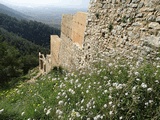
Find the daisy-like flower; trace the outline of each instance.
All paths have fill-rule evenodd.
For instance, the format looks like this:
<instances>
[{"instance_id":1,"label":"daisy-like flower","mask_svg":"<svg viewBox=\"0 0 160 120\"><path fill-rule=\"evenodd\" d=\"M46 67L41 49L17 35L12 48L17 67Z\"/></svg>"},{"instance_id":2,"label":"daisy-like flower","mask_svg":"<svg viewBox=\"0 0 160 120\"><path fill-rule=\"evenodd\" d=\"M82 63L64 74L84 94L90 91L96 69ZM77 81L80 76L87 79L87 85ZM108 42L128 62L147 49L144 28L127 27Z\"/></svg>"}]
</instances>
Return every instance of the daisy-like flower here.
<instances>
[{"instance_id":1,"label":"daisy-like flower","mask_svg":"<svg viewBox=\"0 0 160 120\"><path fill-rule=\"evenodd\" d=\"M110 111L109 114L112 115L113 113L113 111Z\"/></svg>"},{"instance_id":2,"label":"daisy-like flower","mask_svg":"<svg viewBox=\"0 0 160 120\"><path fill-rule=\"evenodd\" d=\"M152 88L148 88L147 91L150 92L152 91Z\"/></svg>"},{"instance_id":3,"label":"daisy-like flower","mask_svg":"<svg viewBox=\"0 0 160 120\"><path fill-rule=\"evenodd\" d=\"M147 84L143 83L141 85L142 88L147 88Z\"/></svg>"}]
</instances>

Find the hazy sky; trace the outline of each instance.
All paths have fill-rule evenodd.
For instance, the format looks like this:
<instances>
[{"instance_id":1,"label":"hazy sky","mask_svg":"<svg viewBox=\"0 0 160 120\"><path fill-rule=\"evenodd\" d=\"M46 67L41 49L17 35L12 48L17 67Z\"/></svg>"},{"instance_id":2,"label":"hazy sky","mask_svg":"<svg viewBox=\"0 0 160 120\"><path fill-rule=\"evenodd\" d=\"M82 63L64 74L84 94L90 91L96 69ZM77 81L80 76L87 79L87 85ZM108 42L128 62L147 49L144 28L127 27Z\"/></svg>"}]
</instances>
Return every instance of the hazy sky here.
<instances>
[{"instance_id":1,"label":"hazy sky","mask_svg":"<svg viewBox=\"0 0 160 120\"><path fill-rule=\"evenodd\" d=\"M24 5L22 6L27 5L25 6L30 5L34 6L39 5L49 5L47 4L58 6L69 6L84 7L88 7L89 1L91 0L0 0L0 3L12 4L17 5Z\"/></svg>"}]
</instances>

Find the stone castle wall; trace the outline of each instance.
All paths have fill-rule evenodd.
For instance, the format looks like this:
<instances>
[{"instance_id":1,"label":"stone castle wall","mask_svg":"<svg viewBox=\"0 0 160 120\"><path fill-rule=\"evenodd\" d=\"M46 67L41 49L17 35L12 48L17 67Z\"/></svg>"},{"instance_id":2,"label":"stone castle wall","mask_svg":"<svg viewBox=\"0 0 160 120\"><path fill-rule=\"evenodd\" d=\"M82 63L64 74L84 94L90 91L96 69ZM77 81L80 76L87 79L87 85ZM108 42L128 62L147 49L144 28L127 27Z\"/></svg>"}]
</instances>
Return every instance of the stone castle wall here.
<instances>
[{"instance_id":1,"label":"stone castle wall","mask_svg":"<svg viewBox=\"0 0 160 120\"><path fill-rule=\"evenodd\" d=\"M71 38L75 44L76 42L82 49L82 45L84 41L84 33L86 28L87 14L83 12L80 12L76 13L73 17L72 30L72 34Z\"/></svg>"},{"instance_id":2,"label":"stone castle wall","mask_svg":"<svg viewBox=\"0 0 160 120\"><path fill-rule=\"evenodd\" d=\"M142 47L143 47L144 43L145 43L159 47L160 45L160 0L91 0L90 2L90 6L88 12L88 20L86 28L85 38L83 48L84 46L84 53L85 63L90 62L88 61L93 61L96 56L94 56L98 53L104 52L110 49L136 49Z\"/></svg>"},{"instance_id":3,"label":"stone castle wall","mask_svg":"<svg viewBox=\"0 0 160 120\"><path fill-rule=\"evenodd\" d=\"M126 51L130 50L130 55L132 51L137 54L140 49L140 54L146 55L144 51L150 51L149 45L150 46L160 47L160 0L90 0L90 4L88 14L80 12L74 15L63 15L62 20L61 37L58 43L51 44L51 60L53 61L55 58L52 53L56 54L56 60L58 59L57 65L59 65L69 70L73 70L89 66L90 62L94 61L98 57L97 55L105 52L114 50L119 51ZM107 60L108 55L102 54ZM56 67L56 62L52 62L53 68L54 64ZM55 51L58 49L60 51ZM53 39L53 41L57 39Z\"/></svg>"},{"instance_id":4,"label":"stone castle wall","mask_svg":"<svg viewBox=\"0 0 160 120\"><path fill-rule=\"evenodd\" d=\"M86 28L87 14L83 12L79 12L74 15L63 15L62 20L61 26L62 24L61 33L61 37L62 41L61 43L60 52L59 57L60 55L59 61L60 59L60 64L61 66L71 70L72 69L77 69L78 65L79 67L79 62L81 58L82 54L82 46L84 39L84 33Z\"/></svg>"},{"instance_id":5,"label":"stone castle wall","mask_svg":"<svg viewBox=\"0 0 160 120\"><path fill-rule=\"evenodd\" d=\"M61 34L60 38L56 35L51 35L51 39L50 44L51 48L50 49L50 55L47 55L46 57L42 54L40 52L39 57L39 68L42 73L48 73L53 67L57 67L62 66L62 67L67 69L70 70L78 69L80 60L82 55L82 46L84 39L84 34L86 26L87 16L87 14L83 12L79 12L74 15L63 15L62 17L61 30Z\"/></svg>"}]
</instances>

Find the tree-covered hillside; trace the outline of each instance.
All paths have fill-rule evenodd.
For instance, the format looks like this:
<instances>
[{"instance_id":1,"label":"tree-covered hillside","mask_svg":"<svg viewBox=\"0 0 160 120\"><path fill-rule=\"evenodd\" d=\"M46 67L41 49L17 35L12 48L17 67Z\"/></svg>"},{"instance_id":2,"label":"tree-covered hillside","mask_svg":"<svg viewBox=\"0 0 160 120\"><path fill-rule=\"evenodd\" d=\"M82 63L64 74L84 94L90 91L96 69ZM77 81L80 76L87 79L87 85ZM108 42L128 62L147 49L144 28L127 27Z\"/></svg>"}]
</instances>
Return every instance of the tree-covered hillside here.
<instances>
[{"instance_id":1,"label":"tree-covered hillside","mask_svg":"<svg viewBox=\"0 0 160 120\"><path fill-rule=\"evenodd\" d=\"M60 35L60 30L59 30L55 28L49 27L49 26L39 22L34 21L18 20L16 18L8 16L8 15L0 13L0 27L1 27L7 30L7 31L12 32L30 41L34 43L45 47L49 47L50 43L50 35L54 34L59 35Z\"/></svg>"},{"instance_id":2,"label":"tree-covered hillside","mask_svg":"<svg viewBox=\"0 0 160 120\"><path fill-rule=\"evenodd\" d=\"M4 87L4 83L7 83L13 80L13 79L25 74L31 69L37 66L38 66L38 52L48 53L48 50L40 46L36 45L29 41L20 37L13 33L10 33L2 28L0 28L0 66L0 85L3 85Z\"/></svg>"}]
</instances>

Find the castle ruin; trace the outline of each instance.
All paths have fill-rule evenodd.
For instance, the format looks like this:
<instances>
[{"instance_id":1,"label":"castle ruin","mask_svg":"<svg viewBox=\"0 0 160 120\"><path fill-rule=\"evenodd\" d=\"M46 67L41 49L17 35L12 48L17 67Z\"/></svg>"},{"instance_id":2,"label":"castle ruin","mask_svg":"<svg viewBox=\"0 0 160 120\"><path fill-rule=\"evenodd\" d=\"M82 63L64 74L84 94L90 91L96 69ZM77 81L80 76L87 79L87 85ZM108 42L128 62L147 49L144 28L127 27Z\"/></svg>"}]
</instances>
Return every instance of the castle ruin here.
<instances>
[{"instance_id":1,"label":"castle ruin","mask_svg":"<svg viewBox=\"0 0 160 120\"><path fill-rule=\"evenodd\" d=\"M123 50L128 50L136 52L139 48L145 56L144 51L147 49L148 52L150 46L160 47L160 0L90 0L90 4L89 8L88 13L84 13L80 12L74 15L63 15L62 20L61 37L55 36L51 36L51 54L44 57L44 55L40 54L40 62L39 67L43 72L47 73L55 66L61 66L67 69L71 70L77 69L88 66L88 64L96 58L97 53L101 53L113 49L117 49L118 51Z\"/></svg>"},{"instance_id":2,"label":"castle ruin","mask_svg":"<svg viewBox=\"0 0 160 120\"><path fill-rule=\"evenodd\" d=\"M83 12L79 12L74 15L64 15L62 16L61 29L61 34L60 38L56 35L51 35L50 46L50 55L46 55L46 58L43 54L39 53L39 67L40 71L44 74L50 72L50 71L53 67L57 67L61 66L66 68L69 69L71 65L72 66L74 58L77 58L74 56L77 56L77 52L82 50L82 48L84 40L84 33L86 28L87 14L88 13ZM78 62L77 60L77 64L79 64Z\"/></svg>"}]
</instances>

